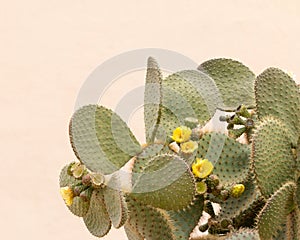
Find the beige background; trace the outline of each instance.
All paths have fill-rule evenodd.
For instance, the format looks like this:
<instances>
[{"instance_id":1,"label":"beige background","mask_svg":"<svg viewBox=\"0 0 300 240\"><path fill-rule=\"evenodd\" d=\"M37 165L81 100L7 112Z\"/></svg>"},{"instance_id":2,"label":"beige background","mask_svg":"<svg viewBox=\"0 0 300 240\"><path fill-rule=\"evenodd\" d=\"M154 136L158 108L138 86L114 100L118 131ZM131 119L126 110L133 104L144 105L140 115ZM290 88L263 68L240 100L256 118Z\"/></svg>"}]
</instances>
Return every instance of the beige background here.
<instances>
[{"instance_id":1,"label":"beige background","mask_svg":"<svg viewBox=\"0 0 300 240\"><path fill-rule=\"evenodd\" d=\"M193 59L199 63L210 58L223 56L239 59L252 68L255 73L259 73L268 66L277 66L291 71L300 77L300 40L300 5L297 0L243 1L238 0L222 1L173 1L148 1L52 0L0 1L0 86L1 122L0 129L1 163L0 186L0 217L1 239L57 239L61 240L80 239L94 239L85 228L81 220L71 215L58 194L58 175L61 167L74 158L68 139L68 122L73 110L76 96L82 84L93 69L107 59L128 50L149 47L165 48L179 52ZM125 235L121 232L112 231L105 239L126 239ZM132 75L132 84L143 84L143 74ZM142 140L141 125L134 130Z\"/></svg>"}]
</instances>

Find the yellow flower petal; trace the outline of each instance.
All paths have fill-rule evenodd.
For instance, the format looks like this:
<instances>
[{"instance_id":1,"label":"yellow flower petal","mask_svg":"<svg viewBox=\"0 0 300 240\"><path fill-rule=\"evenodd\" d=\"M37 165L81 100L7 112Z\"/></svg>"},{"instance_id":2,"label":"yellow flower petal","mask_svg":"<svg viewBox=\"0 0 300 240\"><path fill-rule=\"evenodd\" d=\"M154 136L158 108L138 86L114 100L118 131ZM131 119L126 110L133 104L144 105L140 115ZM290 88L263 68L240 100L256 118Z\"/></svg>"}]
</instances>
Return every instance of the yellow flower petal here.
<instances>
[{"instance_id":1,"label":"yellow flower petal","mask_svg":"<svg viewBox=\"0 0 300 240\"><path fill-rule=\"evenodd\" d=\"M65 202L67 206L71 206L73 202L74 194L71 188L67 186L68 187L64 187L60 188L60 193Z\"/></svg>"},{"instance_id":2,"label":"yellow flower petal","mask_svg":"<svg viewBox=\"0 0 300 240\"><path fill-rule=\"evenodd\" d=\"M242 184L237 184L233 186L231 190L231 196L235 197L236 198L240 197L243 193L245 189L245 186Z\"/></svg>"},{"instance_id":3,"label":"yellow flower petal","mask_svg":"<svg viewBox=\"0 0 300 240\"><path fill-rule=\"evenodd\" d=\"M172 134L171 138L178 143L180 143L188 141L190 138L192 131L191 129L185 126L183 126L176 128L173 132L173 136Z\"/></svg>"},{"instance_id":4,"label":"yellow flower petal","mask_svg":"<svg viewBox=\"0 0 300 240\"><path fill-rule=\"evenodd\" d=\"M182 152L185 153L190 154L194 152L194 151L198 149L198 143L194 141L190 141L183 143L180 145L181 149Z\"/></svg>"},{"instance_id":5,"label":"yellow flower petal","mask_svg":"<svg viewBox=\"0 0 300 240\"><path fill-rule=\"evenodd\" d=\"M214 167L212 163L208 160L207 159L203 159L197 158L195 163L192 164L192 171L195 176L199 178L205 178L212 173Z\"/></svg>"}]
</instances>

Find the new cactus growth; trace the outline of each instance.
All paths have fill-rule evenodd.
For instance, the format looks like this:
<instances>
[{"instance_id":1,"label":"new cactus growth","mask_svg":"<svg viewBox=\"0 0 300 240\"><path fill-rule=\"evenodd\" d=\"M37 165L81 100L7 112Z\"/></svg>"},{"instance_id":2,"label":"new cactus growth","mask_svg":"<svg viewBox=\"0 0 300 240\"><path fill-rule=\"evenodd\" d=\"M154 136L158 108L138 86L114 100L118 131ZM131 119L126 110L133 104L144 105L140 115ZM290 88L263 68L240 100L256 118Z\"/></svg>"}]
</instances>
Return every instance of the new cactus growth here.
<instances>
[{"instance_id":1,"label":"new cactus growth","mask_svg":"<svg viewBox=\"0 0 300 240\"><path fill-rule=\"evenodd\" d=\"M82 217L87 228L94 236L101 237L106 235L112 227L119 228L123 226L129 240L145 240L221 239L236 240L245 239L262 240L281 239L300 240L300 89L292 78L285 72L276 68L269 68L256 77L252 71L241 63L230 59L214 59L203 63L195 70L184 70L164 78L155 59L149 57L145 88L144 111L146 144L140 145L124 121L114 112L102 106L94 105L85 106L75 112L70 121L70 134L71 144L78 160L69 164L62 169L60 176L60 192L69 210L78 217ZM222 133L206 127L218 109L224 112L219 121L228 124ZM201 219L209 214L210 218L204 224ZM215 207L219 203L220 213Z\"/></svg>"}]
</instances>

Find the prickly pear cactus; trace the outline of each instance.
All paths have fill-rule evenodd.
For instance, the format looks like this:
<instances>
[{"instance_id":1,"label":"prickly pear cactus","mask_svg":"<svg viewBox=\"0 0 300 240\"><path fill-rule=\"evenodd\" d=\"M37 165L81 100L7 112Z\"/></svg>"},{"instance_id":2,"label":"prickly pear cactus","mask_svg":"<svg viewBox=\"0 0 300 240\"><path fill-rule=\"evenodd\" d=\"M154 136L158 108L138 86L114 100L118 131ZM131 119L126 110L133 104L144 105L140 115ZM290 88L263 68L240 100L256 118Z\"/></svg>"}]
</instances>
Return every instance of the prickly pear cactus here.
<instances>
[{"instance_id":1,"label":"prickly pear cactus","mask_svg":"<svg viewBox=\"0 0 300 240\"><path fill-rule=\"evenodd\" d=\"M59 180L60 192L67 207L75 215L83 218L84 223L91 234L97 237L104 237L112 227L119 228L123 226L129 240L168 240L199 239L262 240L281 239L300 240L300 90L293 79L284 71L274 68L269 68L256 77L250 69L237 61L229 59L215 59L204 62L195 70L185 70L170 75L164 78L155 59L151 57L148 59L144 100L144 112L146 144L140 145L124 121L113 111L102 106L94 105L85 106L76 111L71 118L69 131L71 144L77 160L62 168ZM216 131L212 124L213 120L225 126L222 131ZM217 111L221 111L221 116L218 120L214 116Z\"/></svg>"}]
</instances>

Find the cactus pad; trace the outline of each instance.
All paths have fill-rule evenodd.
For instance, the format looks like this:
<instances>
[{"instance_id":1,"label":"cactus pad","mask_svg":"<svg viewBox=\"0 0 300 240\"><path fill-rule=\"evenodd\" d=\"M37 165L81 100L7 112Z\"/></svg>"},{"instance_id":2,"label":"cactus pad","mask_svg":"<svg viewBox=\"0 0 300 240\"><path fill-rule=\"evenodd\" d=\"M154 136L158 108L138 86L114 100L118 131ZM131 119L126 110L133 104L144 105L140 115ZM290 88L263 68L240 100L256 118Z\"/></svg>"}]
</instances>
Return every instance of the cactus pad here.
<instances>
[{"instance_id":1,"label":"cactus pad","mask_svg":"<svg viewBox=\"0 0 300 240\"><path fill-rule=\"evenodd\" d=\"M162 103L160 123L164 128L166 134L171 134L176 127L184 124L186 118L194 118L199 120L200 124L204 124L213 116L218 105L222 103L218 90L211 78L201 72L192 70L187 70L178 72L169 76L163 80L162 89Z\"/></svg>"},{"instance_id":2,"label":"cactus pad","mask_svg":"<svg viewBox=\"0 0 300 240\"><path fill-rule=\"evenodd\" d=\"M247 106L254 106L254 87L255 75L250 69L239 62L231 59L219 58L221 59L213 59L205 62L201 64L197 69L209 75L215 82L220 92L225 106L219 106L220 108L227 109L234 109L243 104Z\"/></svg>"},{"instance_id":3,"label":"cactus pad","mask_svg":"<svg viewBox=\"0 0 300 240\"><path fill-rule=\"evenodd\" d=\"M279 69L275 68L268 68L261 74L257 78L255 84L255 93L257 109L257 112L259 119L271 115L279 119L291 130L290 135L291 141L296 144L300 133L300 94L296 84L294 80L286 73Z\"/></svg>"},{"instance_id":4,"label":"cactus pad","mask_svg":"<svg viewBox=\"0 0 300 240\"><path fill-rule=\"evenodd\" d=\"M248 229L243 229L239 231L232 234L228 237L227 236L226 240L260 240L260 238L258 232L256 230Z\"/></svg>"},{"instance_id":5,"label":"cactus pad","mask_svg":"<svg viewBox=\"0 0 300 240\"><path fill-rule=\"evenodd\" d=\"M161 91L162 75L156 60L151 57L148 58L147 69L146 80L144 100L144 115L146 135L146 140L148 143L156 141L155 140L157 128L157 124L159 123L160 111L161 95Z\"/></svg>"},{"instance_id":6,"label":"cactus pad","mask_svg":"<svg viewBox=\"0 0 300 240\"><path fill-rule=\"evenodd\" d=\"M75 153L79 160L87 166L87 168L95 172L99 172L103 174L109 174L119 169L133 156L140 151L140 147L130 130L119 116L104 107L95 105L89 105L83 107L74 113L70 123L70 135L71 143Z\"/></svg>"},{"instance_id":7,"label":"cactus pad","mask_svg":"<svg viewBox=\"0 0 300 240\"><path fill-rule=\"evenodd\" d=\"M128 213L127 204L124 197L122 192L118 190L114 189L111 188L107 186L103 191L104 199L107 211L114 227L119 228L124 225L127 220L128 216Z\"/></svg>"},{"instance_id":8,"label":"cactus pad","mask_svg":"<svg viewBox=\"0 0 300 240\"><path fill-rule=\"evenodd\" d=\"M297 207L288 215L287 220L285 232L285 239L289 240L293 240L296 239L296 240L300 239L300 211L298 207Z\"/></svg>"},{"instance_id":9,"label":"cactus pad","mask_svg":"<svg viewBox=\"0 0 300 240\"><path fill-rule=\"evenodd\" d=\"M245 211L255 205L255 203L259 200L261 195L251 179L249 179L246 183L244 183L245 187L245 191L244 192L239 198L235 198L231 197L222 203L221 211L220 212L218 216L218 219L231 219L235 218L239 216Z\"/></svg>"},{"instance_id":10,"label":"cactus pad","mask_svg":"<svg viewBox=\"0 0 300 240\"><path fill-rule=\"evenodd\" d=\"M214 168L213 173L219 177L221 183L225 185L231 185L234 183L239 183L245 180L249 173L249 162L250 150L248 145L244 145L225 135L220 133L210 133L203 135L199 142L198 157L207 159L214 164Z\"/></svg>"},{"instance_id":11,"label":"cactus pad","mask_svg":"<svg viewBox=\"0 0 300 240\"><path fill-rule=\"evenodd\" d=\"M141 236L149 240L157 240L162 239L175 240L175 237L172 232L172 226L166 214L160 210L149 206L144 205L137 201L129 197L126 197L129 211L129 217L128 224L132 226L130 234L137 232L136 233L133 239L140 239L137 237Z\"/></svg>"},{"instance_id":12,"label":"cactus pad","mask_svg":"<svg viewBox=\"0 0 300 240\"><path fill-rule=\"evenodd\" d=\"M134 158L133 174L132 178L133 182L134 185L137 175L134 173L139 173L143 171L143 170L147 165L147 164L150 160L152 158L164 152L165 152L166 149L165 149L163 144L150 144L148 145L142 149L142 151L135 157Z\"/></svg>"},{"instance_id":13,"label":"cactus pad","mask_svg":"<svg viewBox=\"0 0 300 240\"><path fill-rule=\"evenodd\" d=\"M299 136L297 151L297 156L296 160L297 170L298 177L300 177L300 138Z\"/></svg>"},{"instance_id":14,"label":"cactus pad","mask_svg":"<svg viewBox=\"0 0 300 240\"><path fill-rule=\"evenodd\" d=\"M90 232L93 235L97 237L101 237L106 235L109 231L111 228L111 222L105 206L103 193L99 190L94 190L91 197L90 203L90 207L87 213L84 217L83 219L87 228Z\"/></svg>"},{"instance_id":15,"label":"cactus pad","mask_svg":"<svg viewBox=\"0 0 300 240\"><path fill-rule=\"evenodd\" d=\"M296 195L296 199L299 209L300 207L300 176L297 181L297 186Z\"/></svg>"},{"instance_id":16,"label":"cactus pad","mask_svg":"<svg viewBox=\"0 0 300 240\"><path fill-rule=\"evenodd\" d=\"M127 235L128 240L144 240L144 237L139 233L137 229L132 226L127 222L124 227L126 235Z\"/></svg>"},{"instance_id":17,"label":"cactus pad","mask_svg":"<svg viewBox=\"0 0 300 240\"><path fill-rule=\"evenodd\" d=\"M273 194L264 207L261 211L257 218L258 228L259 234L262 239L276 239L277 234L282 228L282 224L284 224L289 213L293 210L294 206L293 196L296 187L294 182L287 182L279 189Z\"/></svg>"},{"instance_id":18,"label":"cactus pad","mask_svg":"<svg viewBox=\"0 0 300 240\"><path fill-rule=\"evenodd\" d=\"M280 186L287 181L294 179L295 171L295 164L288 135L285 130L285 126L278 120L272 117L265 117L259 124L253 137L252 154L252 163L255 174L255 177L259 188L262 194L267 198Z\"/></svg>"},{"instance_id":19,"label":"cactus pad","mask_svg":"<svg viewBox=\"0 0 300 240\"><path fill-rule=\"evenodd\" d=\"M79 217L84 217L87 213L89 208L90 202L88 201L84 201L82 198L78 197L74 197L73 202L71 206L68 206L69 210L75 215Z\"/></svg>"},{"instance_id":20,"label":"cactus pad","mask_svg":"<svg viewBox=\"0 0 300 240\"><path fill-rule=\"evenodd\" d=\"M140 171L134 173L135 183L132 191L131 196L146 205L149 205L167 210L179 210L189 205L193 201L195 193L195 187L194 178L188 166L183 159L175 155L162 154L148 160L148 163L146 164L144 169L140 169Z\"/></svg>"},{"instance_id":21,"label":"cactus pad","mask_svg":"<svg viewBox=\"0 0 300 240\"><path fill-rule=\"evenodd\" d=\"M174 226L174 235L176 236L176 240L180 240L189 239L189 237L191 233L199 221L202 215L202 212L204 203L204 199L203 195L198 195L191 205L187 206L185 209L177 211L167 211L167 215L169 216L170 220Z\"/></svg>"}]
</instances>

